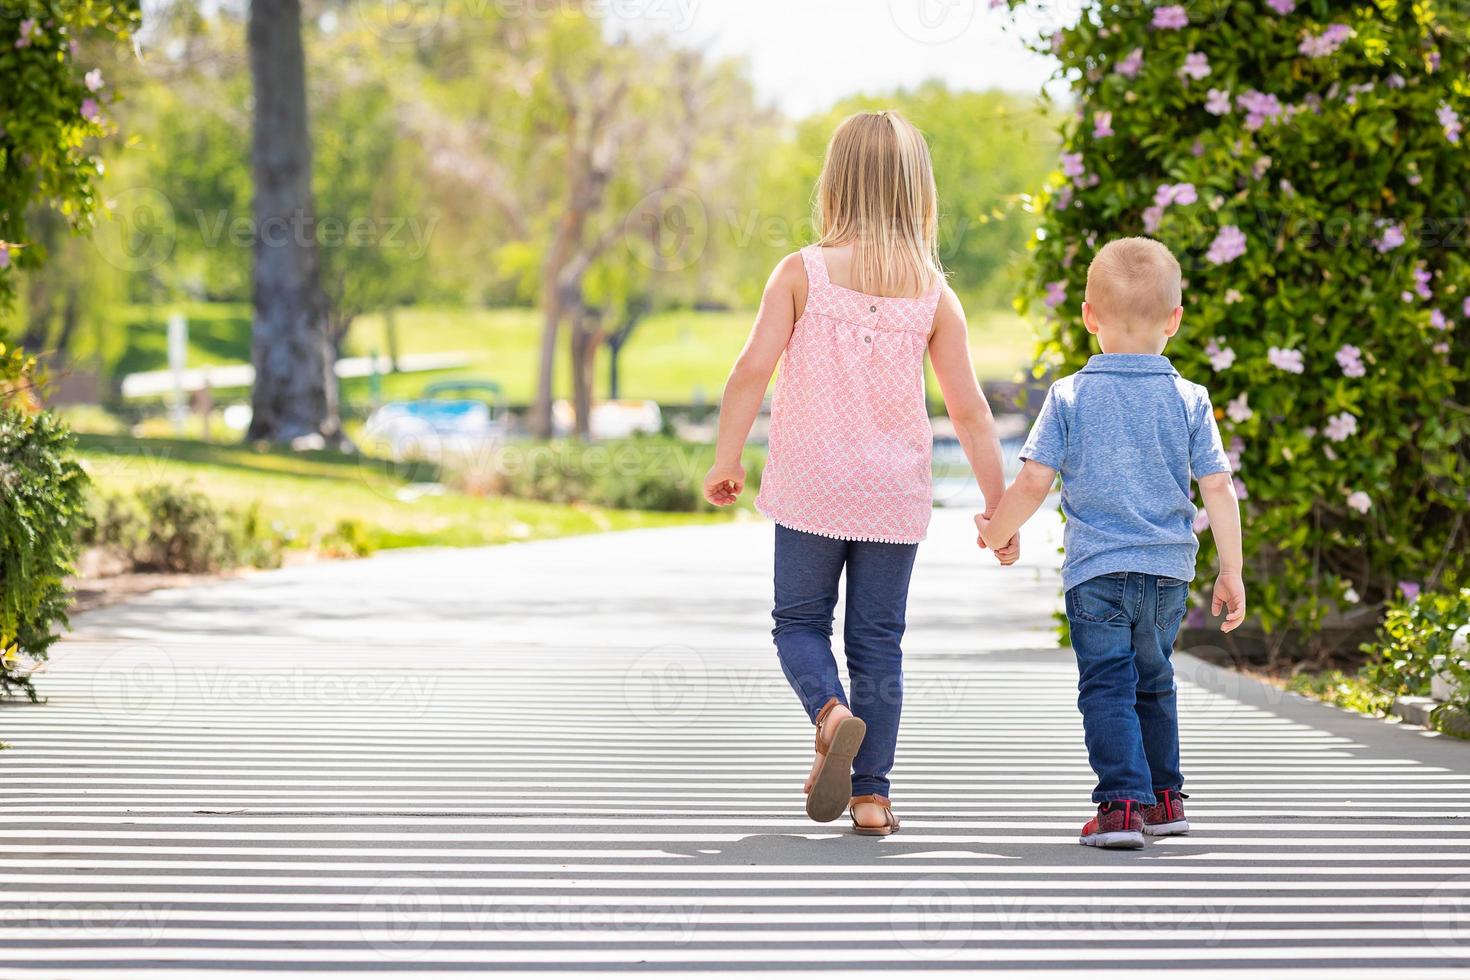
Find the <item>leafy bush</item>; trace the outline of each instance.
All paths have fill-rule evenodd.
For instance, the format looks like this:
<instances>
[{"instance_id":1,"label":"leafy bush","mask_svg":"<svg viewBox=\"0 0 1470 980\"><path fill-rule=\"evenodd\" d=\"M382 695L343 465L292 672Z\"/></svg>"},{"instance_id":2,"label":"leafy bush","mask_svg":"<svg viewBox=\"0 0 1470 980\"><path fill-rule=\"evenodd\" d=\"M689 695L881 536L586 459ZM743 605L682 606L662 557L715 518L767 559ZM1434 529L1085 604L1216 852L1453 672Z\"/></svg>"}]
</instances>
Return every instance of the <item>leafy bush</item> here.
<instances>
[{"instance_id":1,"label":"leafy bush","mask_svg":"<svg viewBox=\"0 0 1470 980\"><path fill-rule=\"evenodd\" d=\"M337 558L357 558L370 556L376 549L372 535L366 526L358 519L340 519L332 530L321 536L318 546L319 552L325 556Z\"/></svg>"},{"instance_id":2,"label":"leafy bush","mask_svg":"<svg viewBox=\"0 0 1470 980\"><path fill-rule=\"evenodd\" d=\"M1364 645L1363 649L1372 658L1363 672L1370 682L1391 694L1430 695L1431 680L1437 674L1447 675L1457 686L1457 694L1445 704L1448 709L1470 710L1470 654L1452 647L1456 633L1470 624L1470 587L1455 592L1427 593L1390 605L1376 643Z\"/></svg>"},{"instance_id":3,"label":"leafy bush","mask_svg":"<svg viewBox=\"0 0 1470 980\"><path fill-rule=\"evenodd\" d=\"M1347 674L1339 669L1318 673L1299 673L1290 678L1286 686L1288 691L1317 699L1351 710L1383 717L1392 705L1394 696L1361 676Z\"/></svg>"},{"instance_id":4,"label":"leafy bush","mask_svg":"<svg viewBox=\"0 0 1470 980\"><path fill-rule=\"evenodd\" d=\"M702 478L713 461L713 447L662 437L637 437L593 444L572 440L521 444L509 447L497 462L498 488L511 495L557 503L586 503L609 508L678 512L710 509L702 496ZM748 497L757 489L764 458L757 453L746 453Z\"/></svg>"},{"instance_id":5,"label":"leafy bush","mask_svg":"<svg viewBox=\"0 0 1470 980\"><path fill-rule=\"evenodd\" d=\"M41 661L56 638L56 624L65 624L69 595L63 581L76 557L78 526L85 522L84 490L87 479L73 456L73 439L64 425L49 413L33 411L29 385L31 362L0 344L0 655L0 694L20 690L35 699L30 680L17 667L19 653Z\"/></svg>"},{"instance_id":6,"label":"leafy bush","mask_svg":"<svg viewBox=\"0 0 1470 980\"><path fill-rule=\"evenodd\" d=\"M15 293L15 277L7 272L13 267L36 268L46 259L44 253L30 238L28 224L37 215L36 202L51 202L74 228L87 228L100 201L94 185L103 169L101 159L91 152L96 139L111 131L106 105L115 98L101 74L75 62L75 42L94 33L122 43L142 21L139 0L9 0L0 21L0 91L25 95L6 101L3 168L0 172L0 308L8 307Z\"/></svg>"},{"instance_id":7,"label":"leafy bush","mask_svg":"<svg viewBox=\"0 0 1470 980\"><path fill-rule=\"evenodd\" d=\"M108 549L139 572L207 573L243 566L278 568L285 543L280 535L262 525L257 507L242 512L216 507L207 496L187 486L161 484L140 488L134 496L110 495L93 503L89 525L79 537L83 545Z\"/></svg>"},{"instance_id":8,"label":"leafy bush","mask_svg":"<svg viewBox=\"0 0 1470 980\"><path fill-rule=\"evenodd\" d=\"M1044 211L1025 303L1044 305L1052 316L1037 371L1079 369L1093 348L1079 317L1087 265L1096 247L1114 236L1150 234L1172 247L1185 269L1187 317L1169 352L1183 376L1208 384L1241 481L1254 609L1267 632L1310 639L1332 612L1360 603L1377 604L1392 598L1400 581L1457 581L1470 559L1470 468L1464 455L1470 436L1470 347L1460 335L1470 326L1470 265L1465 252L1470 139L1460 120L1470 112L1470 18L1465 7L1384 0L1348 5L1320 0L1198 0L1187 5L1085 3L1077 23L1049 39L1081 109L1064 127L1062 165L1040 200ZM1200 567L1211 569L1216 555L1206 533Z\"/></svg>"}]
</instances>

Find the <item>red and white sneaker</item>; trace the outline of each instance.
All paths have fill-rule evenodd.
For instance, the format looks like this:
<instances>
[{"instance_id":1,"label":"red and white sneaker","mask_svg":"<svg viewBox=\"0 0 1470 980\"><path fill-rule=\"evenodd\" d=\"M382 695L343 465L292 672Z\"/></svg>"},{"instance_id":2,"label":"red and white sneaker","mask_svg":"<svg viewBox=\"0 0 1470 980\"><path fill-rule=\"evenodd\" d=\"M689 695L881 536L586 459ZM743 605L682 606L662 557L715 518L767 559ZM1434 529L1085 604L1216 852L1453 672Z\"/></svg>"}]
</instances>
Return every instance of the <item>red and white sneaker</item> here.
<instances>
[{"instance_id":1,"label":"red and white sneaker","mask_svg":"<svg viewBox=\"0 0 1470 980\"><path fill-rule=\"evenodd\" d=\"M1186 818L1182 801L1186 797L1177 790L1156 791L1156 805L1142 807L1143 833L1153 836L1183 835L1189 832L1189 824Z\"/></svg>"},{"instance_id":2,"label":"red and white sneaker","mask_svg":"<svg viewBox=\"0 0 1470 980\"><path fill-rule=\"evenodd\" d=\"M1083 827L1079 841L1083 845L1105 848L1138 849L1144 846L1144 824L1141 804L1131 800L1101 803L1094 818Z\"/></svg>"}]
</instances>

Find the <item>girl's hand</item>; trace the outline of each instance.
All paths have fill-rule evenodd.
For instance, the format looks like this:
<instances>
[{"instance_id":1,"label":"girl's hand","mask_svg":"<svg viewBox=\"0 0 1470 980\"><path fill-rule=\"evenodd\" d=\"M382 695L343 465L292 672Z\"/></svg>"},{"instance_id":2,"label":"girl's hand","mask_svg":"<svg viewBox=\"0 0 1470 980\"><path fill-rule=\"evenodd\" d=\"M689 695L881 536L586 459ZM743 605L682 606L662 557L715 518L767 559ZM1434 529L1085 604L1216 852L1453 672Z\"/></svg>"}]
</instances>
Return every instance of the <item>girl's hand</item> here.
<instances>
[{"instance_id":1,"label":"girl's hand","mask_svg":"<svg viewBox=\"0 0 1470 980\"><path fill-rule=\"evenodd\" d=\"M730 464L716 463L708 472L704 480L703 491L705 499L711 504L717 507L725 507L734 504L744 488L746 475L743 466L738 463Z\"/></svg>"}]
</instances>

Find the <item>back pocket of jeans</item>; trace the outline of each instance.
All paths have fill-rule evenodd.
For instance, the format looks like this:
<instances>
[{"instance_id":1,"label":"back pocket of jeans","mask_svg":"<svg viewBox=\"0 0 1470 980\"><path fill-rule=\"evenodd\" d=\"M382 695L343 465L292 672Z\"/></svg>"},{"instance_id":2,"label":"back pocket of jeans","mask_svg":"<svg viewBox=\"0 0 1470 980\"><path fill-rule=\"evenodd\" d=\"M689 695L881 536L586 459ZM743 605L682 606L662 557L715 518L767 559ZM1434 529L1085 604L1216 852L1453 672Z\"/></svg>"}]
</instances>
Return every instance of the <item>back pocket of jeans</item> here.
<instances>
[{"instance_id":1,"label":"back pocket of jeans","mask_svg":"<svg viewBox=\"0 0 1470 980\"><path fill-rule=\"evenodd\" d=\"M1188 583L1181 580L1160 576L1157 580L1156 624L1160 630L1171 630L1177 628L1185 615L1188 597Z\"/></svg>"},{"instance_id":2,"label":"back pocket of jeans","mask_svg":"<svg viewBox=\"0 0 1470 980\"><path fill-rule=\"evenodd\" d=\"M1085 622L1103 623L1126 618L1123 603L1126 573L1118 573L1099 576L1088 580L1067 591L1065 598L1066 610L1069 618Z\"/></svg>"}]
</instances>

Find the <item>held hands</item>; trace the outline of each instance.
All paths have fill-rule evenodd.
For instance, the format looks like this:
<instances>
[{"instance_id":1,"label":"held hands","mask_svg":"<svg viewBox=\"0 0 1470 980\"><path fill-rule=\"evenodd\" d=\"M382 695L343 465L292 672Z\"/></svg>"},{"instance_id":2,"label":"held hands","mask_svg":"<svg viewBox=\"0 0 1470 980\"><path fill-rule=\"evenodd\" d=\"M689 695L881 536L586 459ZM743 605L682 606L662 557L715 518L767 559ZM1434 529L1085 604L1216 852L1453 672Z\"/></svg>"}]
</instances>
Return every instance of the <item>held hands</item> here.
<instances>
[{"instance_id":1,"label":"held hands","mask_svg":"<svg viewBox=\"0 0 1470 980\"><path fill-rule=\"evenodd\" d=\"M1019 531L1004 546L993 549L997 558L1002 566L1008 566L1015 563L1019 557L1020 546ZM981 550L987 549L986 532L990 522L988 514L977 514L974 518L978 533L977 544Z\"/></svg>"},{"instance_id":2,"label":"held hands","mask_svg":"<svg viewBox=\"0 0 1470 980\"><path fill-rule=\"evenodd\" d=\"M708 472L704 480L703 493L706 500L715 507L725 507L734 504L745 486L746 472L740 463L722 464L717 462Z\"/></svg>"},{"instance_id":3,"label":"held hands","mask_svg":"<svg viewBox=\"0 0 1470 980\"><path fill-rule=\"evenodd\" d=\"M1222 632L1231 632L1244 621L1246 609L1246 598L1242 575L1238 572L1221 572L1217 578L1213 590L1212 611L1213 615L1219 615L1223 609L1228 612L1220 627Z\"/></svg>"}]
</instances>

